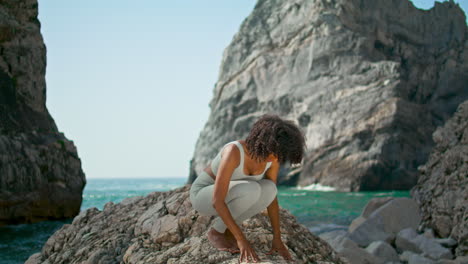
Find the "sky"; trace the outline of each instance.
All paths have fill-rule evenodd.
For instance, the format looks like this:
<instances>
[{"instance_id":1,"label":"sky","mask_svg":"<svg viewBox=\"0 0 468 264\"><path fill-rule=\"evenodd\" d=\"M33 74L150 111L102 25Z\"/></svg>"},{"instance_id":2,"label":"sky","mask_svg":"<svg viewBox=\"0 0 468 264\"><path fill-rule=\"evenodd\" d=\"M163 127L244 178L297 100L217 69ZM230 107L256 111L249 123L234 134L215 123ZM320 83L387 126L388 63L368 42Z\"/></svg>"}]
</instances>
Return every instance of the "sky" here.
<instances>
[{"instance_id":1,"label":"sky","mask_svg":"<svg viewBox=\"0 0 468 264\"><path fill-rule=\"evenodd\" d=\"M47 67L46 72L47 94L46 104L60 131L76 145L86 178L187 178L189 173L189 162L193 155L197 139L208 118L210 112L209 105L218 76L223 50L227 47L243 21L253 9L256 0L205 0L201 1L109 0L51 1L39 0L39 19L41 23L41 30L47 49ZM431 0L413 0L416 7L430 9L435 3ZM464 10L468 10L468 0L456 1Z\"/></svg>"}]
</instances>

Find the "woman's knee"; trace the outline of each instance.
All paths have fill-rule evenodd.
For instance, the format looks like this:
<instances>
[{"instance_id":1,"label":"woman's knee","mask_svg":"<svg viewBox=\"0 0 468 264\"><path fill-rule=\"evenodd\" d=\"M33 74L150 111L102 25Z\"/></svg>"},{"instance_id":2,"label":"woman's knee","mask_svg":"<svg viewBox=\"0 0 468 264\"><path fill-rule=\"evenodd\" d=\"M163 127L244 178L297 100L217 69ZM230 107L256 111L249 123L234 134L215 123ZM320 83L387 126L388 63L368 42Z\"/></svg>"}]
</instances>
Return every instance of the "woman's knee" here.
<instances>
[{"instance_id":1,"label":"woman's knee","mask_svg":"<svg viewBox=\"0 0 468 264\"><path fill-rule=\"evenodd\" d=\"M263 179L259 181L259 184L261 188L261 192L263 193L267 193L272 195L273 197L277 195L277 188L276 184L272 181L268 179Z\"/></svg>"},{"instance_id":2,"label":"woman's knee","mask_svg":"<svg viewBox=\"0 0 468 264\"><path fill-rule=\"evenodd\" d=\"M238 198L254 202L258 200L260 197L261 191L261 187L258 182L252 181L246 181L242 183L232 187L229 191L227 196L227 200L231 200L235 198Z\"/></svg>"}]
</instances>

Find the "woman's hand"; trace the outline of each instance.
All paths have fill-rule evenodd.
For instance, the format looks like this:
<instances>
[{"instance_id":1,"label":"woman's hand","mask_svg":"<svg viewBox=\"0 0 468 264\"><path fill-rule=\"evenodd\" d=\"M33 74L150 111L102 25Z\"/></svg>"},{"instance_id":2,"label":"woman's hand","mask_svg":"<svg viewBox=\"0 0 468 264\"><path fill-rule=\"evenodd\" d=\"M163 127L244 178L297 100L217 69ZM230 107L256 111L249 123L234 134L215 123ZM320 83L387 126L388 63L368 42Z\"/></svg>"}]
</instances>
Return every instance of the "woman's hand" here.
<instances>
[{"instance_id":1,"label":"woman's hand","mask_svg":"<svg viewBox=\"0 0 468 264\"><path fill-rule=\"evenodd\" d=\"M272 242L272 247L270 251L265 254L267 255L271 255L275 252L277 252L286 260L292 260L292 258L288 250L281 240L281 238L274 238Z\"/></svg>"},{"instance_id":2,"label":"woman's hand","mask_svg":"<svg viewBox=\"0 0 468 264\"><path fill-rule=\"evenodd\" d=\"M237 245L238 245L240 251L240 255L239 262L245 262L243 261L250 263L250 261L257 262L261 261L260 260L253 248L251 246L249 242L245 239L242 239L237 241Z\"/></svg>"}]
</instances>

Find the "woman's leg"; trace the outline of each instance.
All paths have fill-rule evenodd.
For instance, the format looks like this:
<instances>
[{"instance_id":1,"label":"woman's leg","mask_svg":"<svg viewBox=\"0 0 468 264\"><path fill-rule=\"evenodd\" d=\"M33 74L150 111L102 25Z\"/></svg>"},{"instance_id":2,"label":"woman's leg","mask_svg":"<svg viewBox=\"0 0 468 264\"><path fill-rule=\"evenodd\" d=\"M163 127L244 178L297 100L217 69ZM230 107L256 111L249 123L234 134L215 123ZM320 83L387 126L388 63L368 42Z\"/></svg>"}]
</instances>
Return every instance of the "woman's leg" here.
<instances>
[{"instance_id":1,"label":"woman's leg","mask_svg":"<svg viewBox=\"0 0 468 264\"><path fill-rule=\"evenodd\" d=\"M245 220L250 218L258 213L259 213L269 206L275 198L277 194L277 188L274 182L268 179L262 179L258 181L261 188L260 195L259 199L251 207L236 218L236 222L242 223Z\"/></svg>"},{"instance_id":2,"label":"woman's leg","mask_svg":"<svg viewBox=\"0 0 468 264\"><path fill-rule=\"evenodd\" d=\"M257 203L261 195L261 188L259 183L255 181L248 181L241 180L237 181L231 181L229 184L229 190L226 196L225 201L233 218L237 223L241 223L237 219ZM207 215L219 215L212 204L214 185L209 185L202 188L191 198L193 207L202 214ZM226 226L221 218L217 217L214 222L213 227L217 232L224 233L226 230Z\"/></svg>"},{"instance_id":3,"label":"woman's leg","mask_svg":"<svg viewBox=\"0 0 468 264\"><path fill-rule=\"evenodd\" d=\"M231 181L229 185L229 190L226 196L225 201L231 214L235 220L244 212L246 211L259 199L261 187L257 182L251 181ZM226 227L222 219L218 216L214 221L213 228L208 231L208 238L215 247L221 250L226 250L232 253L238 252L236 240ZM218 215L217 211L213 208L212 204L214 185L211 185L205 186L195 186L194 190L191 193L190 197L193 207L202 214L209 215ZM240 226L242 222L236 221Z\"/></svg>"}]
</instances>

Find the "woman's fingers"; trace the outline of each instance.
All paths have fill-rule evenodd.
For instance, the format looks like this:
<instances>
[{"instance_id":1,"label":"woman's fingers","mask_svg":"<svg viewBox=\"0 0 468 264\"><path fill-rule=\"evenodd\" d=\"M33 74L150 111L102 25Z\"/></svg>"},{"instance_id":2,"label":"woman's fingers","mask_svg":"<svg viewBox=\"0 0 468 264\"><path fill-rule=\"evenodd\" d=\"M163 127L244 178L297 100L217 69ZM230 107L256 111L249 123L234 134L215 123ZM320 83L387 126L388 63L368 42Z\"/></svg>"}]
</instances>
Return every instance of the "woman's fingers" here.
<instances>
[{"instance_id":1,"label":"woman's fingers","mask_svg":"<svg viewBox=\"0 0 468 264\"><path fill-rule=\"evenodd\" d=\"M256 251L250 250L241 250L241 254L239 260L241 262L245 262L250 263L250 261L253 261L255 263L259 262L260 260L260 259L255 252Z\"/></svg>"},{"instance_id":2,"label":"woman's fingers","mask_svg":"<svg viewBox=\"0 0 468 264\"><path fill-rule=\"evenodd\" d=\"M239 262L243 262L244 260L245 251L243 250L242 249L240 256L239 260L241 261Z\"/></svg>"}]
</instances>

